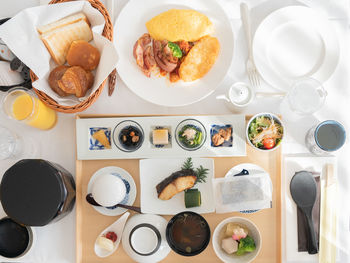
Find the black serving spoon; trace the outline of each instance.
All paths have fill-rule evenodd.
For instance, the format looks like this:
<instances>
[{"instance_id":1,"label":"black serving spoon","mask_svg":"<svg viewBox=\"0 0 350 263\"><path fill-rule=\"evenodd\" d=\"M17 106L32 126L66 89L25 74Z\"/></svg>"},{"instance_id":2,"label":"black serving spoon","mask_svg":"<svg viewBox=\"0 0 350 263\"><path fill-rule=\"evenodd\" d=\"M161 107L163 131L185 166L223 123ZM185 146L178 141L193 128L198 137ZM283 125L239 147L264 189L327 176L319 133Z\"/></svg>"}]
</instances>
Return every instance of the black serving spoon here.
<instances>
[{"instance_id":1,"label":"black serving spoon","mask_svg":"<svg viewBox=\"0 0 350 263\"><path fill-rule=\"evenodd\" d=\"M318 253L318 247L316 242L316 238L312 216L312 210L316 200L317 192L317 187L316 182L313 176L310 172L304 171L299 171L301 172L296 172L291 181L290 186L290 190L292 197L294 201L304 214L307 220L308 232L308 254L314 254Z\"/></svg>"},{"instance_id":2,"label":"black serving spoon","mask_svg":"<svg viewBox=\"0 0 350 263\"><path fill-rule=\"evenodd\" d=\"M142 212L141 213L141 209L140 207L136 207L122 204L118 204L112 207L119 207L124 208L130 210L132 210L141 214ZM87 195L86 196L86 201L90 204L94 206L102 206L96 202L93 197L91 193Z\"/></svg>"}]
</instances>

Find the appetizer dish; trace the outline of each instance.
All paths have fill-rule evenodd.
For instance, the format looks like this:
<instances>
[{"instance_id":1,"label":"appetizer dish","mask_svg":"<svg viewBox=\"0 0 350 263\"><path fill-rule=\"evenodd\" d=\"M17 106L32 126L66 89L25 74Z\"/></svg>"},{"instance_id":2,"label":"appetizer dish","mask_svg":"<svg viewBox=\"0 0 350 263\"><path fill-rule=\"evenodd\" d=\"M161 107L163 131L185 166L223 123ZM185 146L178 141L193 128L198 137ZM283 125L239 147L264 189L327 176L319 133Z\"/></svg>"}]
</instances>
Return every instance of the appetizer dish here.
<instances>
[{"instance_id":1,"label":"appetizer dish","mask_svg":"<svg viewBox=\"0 0 350 263\"><path fill-rule=\"evenodd\" d=\"M212 241L215 252L220 259L225 262L251 262L255 259L259 252L261 247L261 236L259 231L254 223L249 220L245 218L237 217L232 217L226 219L219 223L214 232Z\"/></svg>"},{"instance_id":2,"label":"appetizer dish","mask_svg":"<svg viewBox=\"0 0 350 263\"><path fill-rule=\"evenodd\" d=\"M104 128L92 127L94 128L90 128L90 144L89 149L92 150L98 150L111 149L111 129L109 128Z\"/></svg>"},{"instance_id":3,"label":"appetizer dish","mask_svg":"<svg viewBox=\"0 0 350 263\"><path fill-rule=\"evenodd\" d=\"M158 126L150 128L152 129L152 130L150 138L151 143L154 147L159 148L170 148L171 146L171 127L167 127Z\"/></svg>"},{"instance_id":4,"label":"appetizer dish","mask_svg":"<svg viewBox=\"0 0 350 263\"><path fill-rule=\"evenodd\" d=\"M168 200L180 192L185 191L185 207L187 208L196 207L201 205L201 192L197 189L190 189L197 183L206 182L206 178L208 173L208 169L204 168L201 164L199 168L194 169L193 165L192 158L188 158L185 162L182 167L179 171L173 173L158 184L156 187L158 198L162 200Z\"/></svg>"},{"instance_id":5,"label":"appetizer dish","mask_svg":"<svg viewBox=\"0 0 350 263\"><path fill-rule=\"evenodd\" d=\"M146 25L148 32L142 35L134 44L133 53L136 63L146 77L150 77L152 70L156 75L167 76L171 82L175 82L181 79L186 82L190 82L202 78L211 68L214 64L219 54L220 46L218 39L214 37L209 36L214 30L212 22L204 15L194 10L178 9L171 9L158 15L147 22Z\"/></svg>"},{"instance_id":6,"label":"appetizer dish","mask_svg":"<svg viewBox=\"0 0 350 263\"><path fill-rule=\"evenodd\" d=\"M282 123L276 115L268 113L263 113L254 116L248 123L247 128L247 139L250 144L255 148L262 150L272 150L277 148L280 144L283 138L284 130Z\"/></svg>"},{"instance_id":7,"label":"appetizer dish","mask_svg":"<svg viewBox=\"0 0 350 263\"><path fill-rule=\"evenodd\" d=\"M169 222L167 226L166 232L166 236L168 243L172 250L181 255L186 256L194 256L204 251L209 243L210 239L210 229L208 224L206 220L200 215L196 213L192 212L181 212L173 217Z\"/></svg>"},{"instance_id":8,"label":"appetizer dish","mask_svg":"<svg viewBox=\"0 0 350 263\"><path fill-rule=\"evenodd\" d=\"M119 149L123 151L130 152L134 151L140 148L143 142L144 138L144 134L142 129L140 125L137 123L133 121L124 121L120 123L119 123L114 130L114 132L113 136L114 142Z\"/></svg>"},{"instance_id":9,"label":"appetizer dish","mask_svg":"<svg viewBox=\"0 0 350 263\"><path fill-rule=\"evenodd\" d=\"M177 126L176 131L176 138L177 142L183 149L188 150L197 150L203 145L206 138L206 132L204 127L200 122L196 120L189 119L183 121Z\"/></svg>"},{"instance_id":10,"label":"appetizer dish","mask_svg":"<svg viewBox=\"0 0 350 263\"><path fill-rule=\"evenodd\" d=\"M70 95L74 95L79 98L85 96L87 91L91 88L94 82L94 76L91 71L96 69L99 63L100 57L100 53L97 48L89 43L93 38L92 32L90 27L90 23L84 13L78 13L49 24L37 27L37 29L43 42L50 54L52 58L58 66L50 72L48 80L50 88L61 97L65 97ZM64 65L66 61L69 65Z\"/></svg>"},{"instance_id":11,"label":"appetizer dish","mask_svg":"<svg viewBox=\"0 0 350 263\"><path fill-rule=\"evenodd\" d=\"M95 253L98 257L103 258L107 257L113 254L118 248L121 240L124 227L130 214L129 212L126 212L121 216L113 223L104 229L97 237L95 242L94 249Z\"/></svg>"},{"instance_id":12,"label":"appetizer dish","mask_svg":"<svg viewBox=\"0 0 350 263\"><path fill-rule=\"evenodd\" d=\"M97 245L98 243L99 247L109 252L111 252L114 250L115 242L117 241L117 237L118 238L116 233L112 231L110 231L105 234L106 235L100 236L99 236L97 240Z\"/></svg>"},{"instance_id":13,"label":"appetizer dish","mask_svg":"<svg viewBox=\"0 0 350 263\"><path fill-rule=\"evenodd\" d=\"M214 147L232 147L232 142L233 141L232 134L232 126L230 125L223 125L225 126L217 125L212 125L211 132L210 130L211 138L211 146Z\"/></svg>"}]
</instances>

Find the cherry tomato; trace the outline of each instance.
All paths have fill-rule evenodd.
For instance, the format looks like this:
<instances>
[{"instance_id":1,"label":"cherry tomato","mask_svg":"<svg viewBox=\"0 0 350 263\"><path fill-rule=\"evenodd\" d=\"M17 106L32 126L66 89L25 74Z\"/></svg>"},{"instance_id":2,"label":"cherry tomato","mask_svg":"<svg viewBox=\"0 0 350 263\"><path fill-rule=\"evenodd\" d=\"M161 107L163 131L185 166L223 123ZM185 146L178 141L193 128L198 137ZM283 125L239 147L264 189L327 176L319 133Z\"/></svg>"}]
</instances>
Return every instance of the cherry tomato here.
<instances>
[{"instance_id":1,"label":"cherry tomato","mask_svg":"<svg viewBox=\"0 0 350 263\"><path fill-rule=\"evenodd\" d=\"M265 138L263 141L264 148L266 149L270 149L274 147L275 145L275 141L271 138Z\"/></svg>"}]
</instances>

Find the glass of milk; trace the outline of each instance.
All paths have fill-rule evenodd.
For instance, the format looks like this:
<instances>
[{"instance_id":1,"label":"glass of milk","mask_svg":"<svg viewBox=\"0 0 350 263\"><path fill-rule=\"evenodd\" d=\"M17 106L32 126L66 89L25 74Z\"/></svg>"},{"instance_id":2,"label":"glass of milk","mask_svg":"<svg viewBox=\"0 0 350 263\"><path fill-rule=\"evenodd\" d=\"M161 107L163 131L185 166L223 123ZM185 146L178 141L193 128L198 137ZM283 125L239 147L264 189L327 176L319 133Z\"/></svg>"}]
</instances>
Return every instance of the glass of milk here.
<instances>
[{"instance_id":1,"label":"glass of milk","mask_svg":"<svg viewBox=\"0 0 350 263\"><path fill-rule=\"evenodd\" d=\"M306 78L295 82L291 89L287 94L283 100L281 104L281 112L284 118L292 120L296 120L306 116L314 113L320 109L324 105L327 94L321 83L314 79L310 78Z\"/></svg>"}]
</instances>

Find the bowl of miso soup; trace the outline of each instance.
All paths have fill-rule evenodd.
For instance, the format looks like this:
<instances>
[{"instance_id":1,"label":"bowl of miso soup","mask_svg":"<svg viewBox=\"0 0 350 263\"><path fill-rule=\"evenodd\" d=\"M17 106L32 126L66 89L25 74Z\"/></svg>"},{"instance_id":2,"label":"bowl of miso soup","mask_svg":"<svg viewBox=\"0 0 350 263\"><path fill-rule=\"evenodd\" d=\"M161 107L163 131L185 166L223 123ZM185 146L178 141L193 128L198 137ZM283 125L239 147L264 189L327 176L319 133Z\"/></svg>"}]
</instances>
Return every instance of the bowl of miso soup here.
<instances>
[{"instance_id":1,"label":"bowl of miso soup","mask_svg":"<svg viewBox=\"0 0 350 263\"><path fill-rule=\"evenodd\" d=\"M198 214L193 212L186 211L180 213L176 215L168 222L166 230L166 235L167 241L172 250L179 254L183 256L194 256L199 254L206 249L209 243L211 234L209 226L206 220L202 216Z\"/></svg>"}]
</instances>

